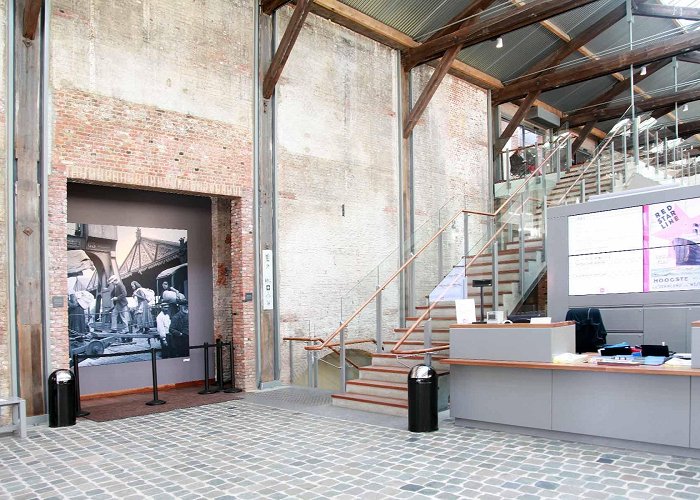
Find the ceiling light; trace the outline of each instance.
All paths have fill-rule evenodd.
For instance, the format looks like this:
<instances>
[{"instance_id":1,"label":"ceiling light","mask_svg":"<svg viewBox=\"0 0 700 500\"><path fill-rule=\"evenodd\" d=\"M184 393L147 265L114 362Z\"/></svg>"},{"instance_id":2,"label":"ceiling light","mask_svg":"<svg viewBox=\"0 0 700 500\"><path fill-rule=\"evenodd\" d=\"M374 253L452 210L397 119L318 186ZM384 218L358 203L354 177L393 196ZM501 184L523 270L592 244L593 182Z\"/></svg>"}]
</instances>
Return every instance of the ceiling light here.
<instances>
[{"instance_id":1,"label":"ceiling light","mask_svg":"<svg viewBox=\"0 0 700 500\"><path fill-rule=\"evenodd\" d=\"M687 103L683 105L682 111L684 112L688 111L688 105Z\"/></svg>"},{"instance_id":2,"label":"ceiling light","mask_svg":"<svg viewBox=\"0 0 700 500\"><path fill-rule=\"evenodd\" d=\"M644 67L643 65L640 72L640 76L643 76L647 74L647 68L645 64Z\"/></svg>"},{"instance_id":3,"label":"ceiling light","mask_svg":"<svg viewBox=\"0 0 700 500\"><path fill-rule=\"evenodd\" d=\"M496 48L502 48L503 46L503 41L502 37L498 37L496 41Z\"/></svg>"}]
</instances>

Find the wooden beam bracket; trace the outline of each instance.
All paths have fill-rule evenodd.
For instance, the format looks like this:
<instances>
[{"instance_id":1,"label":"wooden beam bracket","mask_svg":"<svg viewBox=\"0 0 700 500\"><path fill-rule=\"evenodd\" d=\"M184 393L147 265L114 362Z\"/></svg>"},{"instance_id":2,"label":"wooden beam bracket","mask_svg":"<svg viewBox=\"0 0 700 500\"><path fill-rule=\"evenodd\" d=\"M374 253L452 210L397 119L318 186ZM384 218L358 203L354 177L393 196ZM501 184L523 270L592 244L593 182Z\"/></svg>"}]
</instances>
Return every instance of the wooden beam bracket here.
<instances>
[{"instance_id":1,"label":"wooden beam bracket","mask_svg":"<svg viewBox=\"0 0 700 500\"><path fill-rule=\"evenodd\" d=\"M284 67L296 40L302 28L311 6L311 0L298 0L295 8L286 30L274 55L263 81L263 99L270 99Z\"/></svg>"},{"instance_id":2,"label":"wooden beam bracket","mask_svg":"<svg viewBox=\"0 0 700 500\"><path fill-rule=\"evenodd\" d=\"M43 2L42 0L27 0L27 1L24 7L23 16L23 37L28 40L35 40Z\"/></svg>"}]
</instances>

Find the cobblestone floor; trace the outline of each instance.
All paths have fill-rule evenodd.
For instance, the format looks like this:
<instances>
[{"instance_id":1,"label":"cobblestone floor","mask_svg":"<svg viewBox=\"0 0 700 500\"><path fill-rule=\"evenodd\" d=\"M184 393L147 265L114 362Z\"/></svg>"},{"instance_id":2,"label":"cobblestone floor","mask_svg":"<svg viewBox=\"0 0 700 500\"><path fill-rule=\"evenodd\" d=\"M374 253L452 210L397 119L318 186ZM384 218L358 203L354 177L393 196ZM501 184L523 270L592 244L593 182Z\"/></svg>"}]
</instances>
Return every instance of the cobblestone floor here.
<instances>
[{"instance_id":1,"label":"cobblestone floor","mask_svg":"<svg viewBox=\"0 0 700 500\"><path fill-rule=\"evenodd\" d=\"M118 498L239 499L386 498L700 498L700 460L659 455L496 432L458 427L444 420L438 432L422 434L239 400L102 423L80 420L76 426L57 429L33 427L27 440L6 436L0 437L0 498Z\"/></svg>"}]
</instances>

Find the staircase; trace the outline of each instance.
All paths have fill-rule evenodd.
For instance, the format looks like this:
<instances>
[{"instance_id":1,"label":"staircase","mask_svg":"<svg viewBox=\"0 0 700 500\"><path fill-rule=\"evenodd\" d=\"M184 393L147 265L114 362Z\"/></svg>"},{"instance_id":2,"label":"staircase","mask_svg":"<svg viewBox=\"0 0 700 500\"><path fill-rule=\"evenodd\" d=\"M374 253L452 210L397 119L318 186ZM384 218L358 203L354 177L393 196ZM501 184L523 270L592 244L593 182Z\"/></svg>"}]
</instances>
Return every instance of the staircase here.
<instances>
[{"instance_id":1,"label":"staircase","mask_svg":"<svg viewBox=\"0 0 700 500\"><path fill-rule=\"evenodd\" d=\"M383 353L373 353L371 365L359 368L359 379L347 381L347 393L332 394L332 405L353 409L400 416L407 415L407 378L411 367L424 362L424 355L408 355L400 357L390 353L397 340L383 341ZM521 299L519 291L519 276L518 241L506 244L498 253L499 280L498 285L498 307L512 312ZM449 346L449 327L456 322L454 302L443 302L431 311L432 327L432 346ZM526 274L540 273L543 269L542 252L543 240L533 240L525 241L525 256ZM440 387L439 408L447 408L447 402L449 366L442 364L440 360L448 357L448 351L432 354L432 366L438 372ZM484 253L477 258L468 270L469 280L490 277L493 258L492 253ZM419 349L424 347L424 328L418 327L403 345L405 349ZM484 288L484 311L494 310L493 287ZM393 329L398 339L418 320L418 316L407 318L407 327ZM480 306L480 290L470 285L467 296L475 298L478 319ZM429 306L416 306L416 314L421 315Z\"/></svg>"},{"instance_id":2,"label":"staircase","mask_svg":"<svg viewBox=\"0 0 700 500\"><path fill-rule=\"evenodd\" d=\"M539 281L546 270L543 234L544 230L543 211L543 180L533 178L518 196L518 200L511 198L493 227L498 232L489 240L484 237L477 248L473 248L466 258L468 283L467 296L475 299L477 319L480 319L481 300L480 289L471 286L474 279L488 279L493 277L494 263L498 269L496 286L484 287L483 292L483 311L502 310L507 314L516 311ZM353 409L402 416L407 416L408 376L411 367L424 363L424 354L406 355L391 353L399 338L413 327L430 306L418 305L414 316L406 318L406 328L393 328L393 339L385 339L382 344L382 352L371 354L371 365L359 368L359 378L346 382L346 392L332 395L332 405ZM441 302L430 311L432 347L449 345L449 327L456 322L454 302ZM548 205L558 201L574 182L580 184L579 174L583 166L574 166L560 177L554 186L548 185ZM449 350L431 353L432 364L439 376L441 409L448 406L449 366L439 362L449 356ZM418 350L424 347L424 323L413 330L411 336L401 345L401 350ZM588 195L596 192L597 170L594 164L586 172L584 179ZM605 168L601 162L601 188L609 190L612 183L610 161ZM565 199L575 202L581 191L573 187ZM521 265L520 236L525 238L523 245L523 256ZM520 211L527 214L527 224L521 216ZM464 266L464 257L459 265Z\"/></svg>"}]
</instances>

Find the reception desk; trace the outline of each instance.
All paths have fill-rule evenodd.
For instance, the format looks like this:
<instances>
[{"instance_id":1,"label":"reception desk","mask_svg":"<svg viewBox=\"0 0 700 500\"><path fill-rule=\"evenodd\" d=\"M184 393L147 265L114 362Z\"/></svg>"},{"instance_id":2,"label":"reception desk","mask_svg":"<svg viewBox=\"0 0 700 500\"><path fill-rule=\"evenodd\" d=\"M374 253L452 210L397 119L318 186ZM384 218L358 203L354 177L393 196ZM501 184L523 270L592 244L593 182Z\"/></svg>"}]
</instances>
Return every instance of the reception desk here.
<instances>
[{"instance_id":1,"label":"reception desk","mask_svg":"<svg viewBox=\"0 0 700 500\"><path fill-rule=\"evenodd\" d=\"M502 359L498 357L513 357L513 350L504 344L505 355L494 354L493 359L476 359L462 354L483 352L480 345L466 346L469 341L477 341L490 331L495 337L486 341L486 351L491 352L491 345L497 337L505 338L532 328L549 326L553 335L566 334L567 323L547 325L453 325L450 330L451 351L450 358L442 361L451 366L450 396L451 413L457 424L487 427L492 424L537 430L542 434L583 440L587 437L598 438L592 442L616 444L612 440L668 446L687 450L688 456L700 456L700 369L665 366L599 366L591 364L555 364L548 360L530 361L532 354L529 348L521 349L521 360ZM558 341L550 341L552 346L558 345Z\"/></svg>"}]
</instances>

